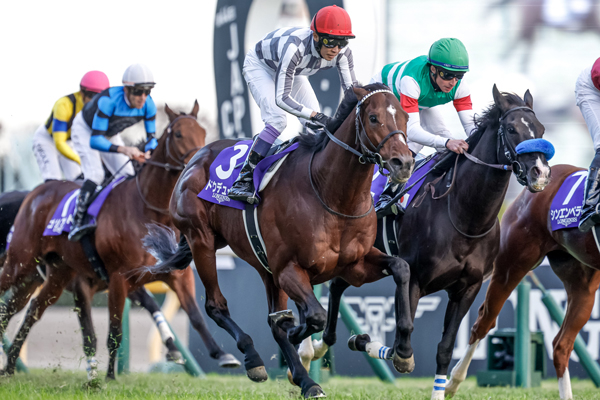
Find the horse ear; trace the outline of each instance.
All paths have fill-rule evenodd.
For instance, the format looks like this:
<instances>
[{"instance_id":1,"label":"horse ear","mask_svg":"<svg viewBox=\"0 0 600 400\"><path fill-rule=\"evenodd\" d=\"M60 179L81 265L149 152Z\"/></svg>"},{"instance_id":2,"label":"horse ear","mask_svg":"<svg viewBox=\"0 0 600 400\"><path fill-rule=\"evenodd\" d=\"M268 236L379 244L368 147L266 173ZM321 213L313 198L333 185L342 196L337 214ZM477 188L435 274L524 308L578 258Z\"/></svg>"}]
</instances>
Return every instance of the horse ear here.
<instances>
[{"instance_id":1,"label":"horse ear","mask_svg":"<svg viewBox=\"0 0 600 400\"><path fill-rule=\"evenodd\" d=\"M533 109L533 98L529 90L528 89L525 93L524 97L524 101L527 107Z\"/></svg>"},{"instance_id":2,"label":"horse ear","mask_svg":"<svg viewBox=\"0 0 600 400\"><path fill-rule=\"evenodd\" d=\"M499 107L500 111L504 113L504 112L508 110L509 106L508 103L505 98L500 92L497 87L494 83L493 90L493 96L495 104Z\"/></svg>"},{"instance_id":3,"label":"horse ear","mask_svg":"<svg viewBox=\"0 0 600 400\"><path fill-rule=\"evenodd\" d=\"M196 118L199 111L199 105L196 99L192 110L189 115L194 116Z\"/></svg>"},{"instance_id":4,"label":"horse ear","mask_svg":"<svg viewBox=\"0 0 600 400\"><path fill-rule=\"evenodd\" d=\"M165 112L166 113L168 117L170 122L177 118L177 114L170 109L166 103L164 108Z\"/></svg>"},{"instance_id":5,"label":"horse ear","mask_svg":"<svg viewBox=\"0 0 600 400\"><path fill-rule=\"evenodd\" d=\"M353 87L353 90L359 102L361 101L363 97L367 95L369 92L366 90L362 88L358 87Z\"/></svg>"}]
</instances>

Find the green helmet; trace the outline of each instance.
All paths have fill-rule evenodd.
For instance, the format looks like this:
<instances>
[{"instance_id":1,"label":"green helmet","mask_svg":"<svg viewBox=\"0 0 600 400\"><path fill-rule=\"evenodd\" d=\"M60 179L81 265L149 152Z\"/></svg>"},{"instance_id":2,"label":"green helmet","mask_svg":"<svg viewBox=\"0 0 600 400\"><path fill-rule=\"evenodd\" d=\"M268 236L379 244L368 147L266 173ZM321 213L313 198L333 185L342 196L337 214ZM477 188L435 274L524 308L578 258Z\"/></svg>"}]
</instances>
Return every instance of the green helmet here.
<instances>
[{"instance_id":1,"label":"green helmet","mask_svg":"<svg viewBox=\"0 0 600 400\"><path fill-rule=\"evenodd\" d=\"M455 38L443 38L434 42L430 48L427 61L433 65L441 67L447 70L459 72L467 72L469 69L469 62L467 50L461 41Z\"/></svg>"}]
</instances>

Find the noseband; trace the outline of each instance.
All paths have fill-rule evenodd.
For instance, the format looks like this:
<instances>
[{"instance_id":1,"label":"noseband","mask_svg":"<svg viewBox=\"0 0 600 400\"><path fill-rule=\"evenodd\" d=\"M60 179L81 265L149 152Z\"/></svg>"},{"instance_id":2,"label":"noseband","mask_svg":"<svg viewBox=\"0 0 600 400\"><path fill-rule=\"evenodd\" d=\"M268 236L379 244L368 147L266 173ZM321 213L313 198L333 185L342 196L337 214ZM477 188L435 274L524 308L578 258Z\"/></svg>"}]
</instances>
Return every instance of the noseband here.
<instances>
[{"instance_id":1,"label":"noseband","mask_svg":"<svg viewBox=\"0 0 600 400\"><path fill-rule=\"evenodd\" d=\"M384 171L386 162L382 158L380 151L385 143L396 134L403 135L406 144L408 141L406 133L401 130L397 130L390 132L376 147L372 142L367 135L360 113L360 107L368 98L377 93L388 93L394 95L390 90L381 89L370 92L359 101L356 106L355 120L356 134L355 143L360 143L362 151L361 153L338 139L326 129L324 129L329 138L334 142L346 150L351 152L359 157L359 162L363 164L368 163L378 165L380 174L386 176L390 175Z\"/></svg>"},{"instance_id":2,"label":"noseband","mask_svg":"<svg viewBox=\"0 0 600 400\"><path fill-rule=\"evenodd\" d=\"M535 113L531 108L524 106L520 106L507 110L499 119L500 124L498 132L498 152L502 148L504 156L507 158L518 181L522 185L526 185L527 183L526 169L520 163L517 158L518 153L513 145L506 136L504 121L507 115L512 112L518 110L522 110L530 112L535 115Z\"/></svg>"},{"instance_id":3,"label":"noseband","mask_svg":"<svg viewBox=\"0 0 600 400\"><path fill-rule=\"evenodd\" d=\"M167 162L163 163L151 160L146 160L145 164L147 164L163 168L167 171L181 171L185 168L187 164L185 160L191 153L196 151L201 148L200 146L190 149L184 154L178 157L174 157L171 153L170 147L170 143L172 128L177 121L187 118L197 121L197 118L190 115L184 115L177 116L173 121L172 120L165 130L167 135L165 143ZM169 214L169 209L163 209L153 206L147 201L142 192L139 181L139 172L136 175L136 185L140 196L145 206L154 211L167 215ZM174 160L175 164L169 164L168 159Z\"/></svg>"}]
</instances>

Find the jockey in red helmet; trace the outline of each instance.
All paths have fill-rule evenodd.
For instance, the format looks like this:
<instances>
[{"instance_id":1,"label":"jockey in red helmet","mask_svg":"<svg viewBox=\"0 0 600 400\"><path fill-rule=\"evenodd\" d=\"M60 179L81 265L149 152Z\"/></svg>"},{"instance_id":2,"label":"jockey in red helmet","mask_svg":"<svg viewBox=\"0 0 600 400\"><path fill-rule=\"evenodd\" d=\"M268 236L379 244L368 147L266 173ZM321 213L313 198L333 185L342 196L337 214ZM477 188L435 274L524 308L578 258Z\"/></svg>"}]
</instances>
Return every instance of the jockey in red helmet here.
<instances>
[{"instance_id":1,"label":"jockey in red helmet","mask_svg":"<svg viewBox=\"0 0 600 400\"><path fill-rule=\"evenodd\" d=\"M348 45L348 39L354 38L350 17L344 9L336 6L329 6L321 9L314 15L310 28L282 28L269 33L250 50L246 56L243 68L243 74L253 97L260 108L265 127L255 140L238 178L228 192L229 198L254 204L258 202L253 182L253 172L255 167L266 155L274 141L287 126L287 112L297 116L302 124L311 121L326 127L331 118L320 112L317 98L307 78L323 69L338 68L342 86L344 90L356 83L352 53Z\"/></svg>"}]
</instances>

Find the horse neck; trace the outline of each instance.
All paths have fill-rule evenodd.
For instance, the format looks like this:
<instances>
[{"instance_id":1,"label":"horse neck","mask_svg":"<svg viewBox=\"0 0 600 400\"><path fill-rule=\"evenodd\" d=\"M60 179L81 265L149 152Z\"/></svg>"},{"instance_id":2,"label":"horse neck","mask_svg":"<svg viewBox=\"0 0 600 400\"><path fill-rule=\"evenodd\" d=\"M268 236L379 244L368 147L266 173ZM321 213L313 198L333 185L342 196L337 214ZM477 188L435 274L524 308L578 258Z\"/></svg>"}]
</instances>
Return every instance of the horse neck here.
<instances>
[{"instance_id":1,"label":"horse neck","mask_svg":"<svg viewBox=\"0 0 600 400\"><path fill-rule=\"evenodd\" d=\"M510 180L511 172L473 163L464 157L459 164L455 183L456 187L451 194L451 210L467 227L471 222L474 230L482 226L488 226L496 219L502 205ZM489 164L501 164L498 160L498 148L497 126L487 128L472 153L476 157Z\"/></svg>"},{"instance_id":2,"label":"horse neck","mask_svg":"<svg viewBox=\"0 0 600 400\"><path fill-rule=\"evenodd\" d=\"M372 164L361 164L357 155L352 153L330 140L325 149L315 155L312 167L312 177L319 192L326 204L340 212L354 214L367 211L363 203L371 203L370 189L372 180L373 170ZM355 109L346 119L336 132L335 137L361 153L360 143L356 143Z\"/></svg>"},{"instance_id":3,"label":"horse neck","mask_svg":"<svg viewBox=\"0 0 600 400\"><path fill-rule=\"evenodd\" d=\"M148 164L139 172L139 188L146 202L152 206L166 211L169 206L170 199L176 183L180 174L169 171L162 167ZM166 155L166 146L158 146L153 153L152 160L161 163L165 163L169 162ZM160 213L155 210L150 209L145 203L144 206L145 214L151 213L154 217L157 214L165 217L164 213Z\"/></svg>"}]
</instances>

